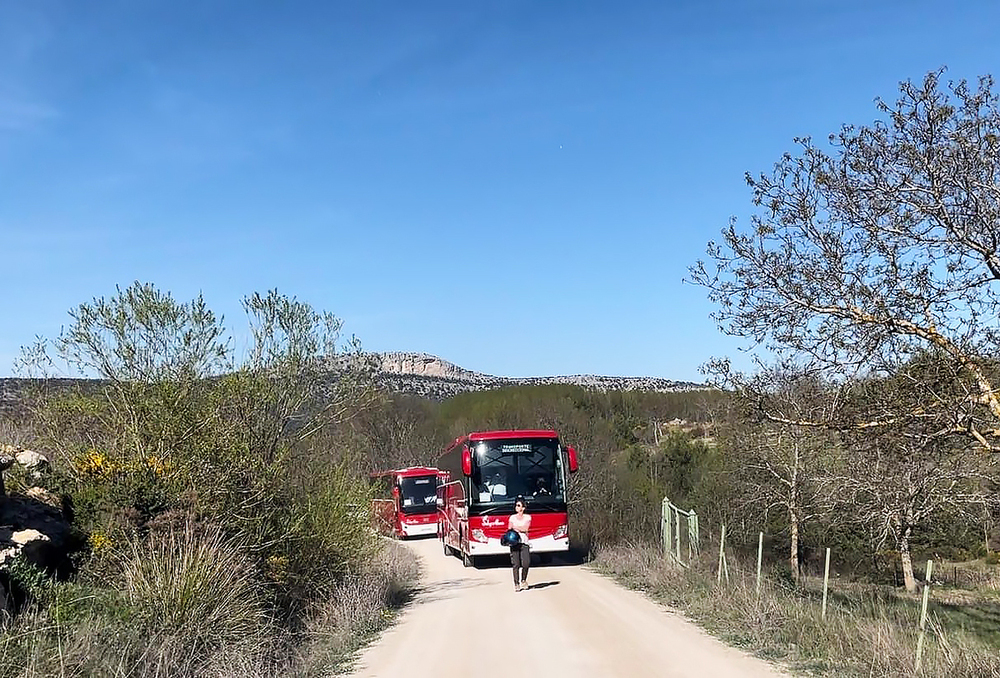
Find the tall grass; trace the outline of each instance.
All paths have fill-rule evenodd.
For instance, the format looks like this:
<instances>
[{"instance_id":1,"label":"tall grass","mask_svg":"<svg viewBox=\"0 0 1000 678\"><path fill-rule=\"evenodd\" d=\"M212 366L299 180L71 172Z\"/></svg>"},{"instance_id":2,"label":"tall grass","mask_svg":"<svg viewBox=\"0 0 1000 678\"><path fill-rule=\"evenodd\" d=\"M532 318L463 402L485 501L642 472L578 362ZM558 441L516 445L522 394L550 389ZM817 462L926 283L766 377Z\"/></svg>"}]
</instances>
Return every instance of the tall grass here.
<instances>
[{"instance_id":1,"label":"tall grass","mask_svg":"<svg viewBox=\"0 0 1000 678\"><path fill-rule=\"evenodd\" d=\"M388 543L375 559L369 562L365 569L346 578L331 589L310 615L310 622L305 632L308 639L301 660L302 675L322 675L325 670L342 669L350 663L355 652L376 633L391 622L397 610L410 600L419 574L419 567L409 550L396 543Z\"/></svg>"},{"instance_id":2,"label":"tall grass","mask_svg":"<svg viewBox=\"0 0 1000 678\"><path fill-rule=\"evenodd\" d=\"M716 635L761 657L781 661L795 669L819 675L882 678L905 676L945 676L957 678L1000 678L1000 655L970 635L954 630L945 631L935 620L931 623L920 673L914 671L918 608L914 601L897 599L892 593L874 586L861 587L832 601L823 620L819 598L778 579L765 577L758 597L753 572L730 561L731 582L718 585L711 556L689 568L676 567L664 558L656 545L631 544L617 548L597 550L594 568L681 610Z\"/></svg>"},{"instance_id":3,"label":"tall grass","mask_svg":"<svg viewBox=\"0 0 1000 678\"><path fill-rule=\"evenodd\" d=\"M39 601L0 628L0 678L42 678L76 676L103 678L320 678L347 664L356 650L393 620L396 609L407 601L416 584L417 566L406 550L391 542L365 567L331 583L304 616L303 628L295 631L268 618L257 574L240 546L225 539L217 531L187 528L134 542L120 554L122 575L111 588L79 583L56 583Z\"/></svg>"},{"instance_id":4,"label":"tall grass","mask_svg":"<svg viewBox=\"0 0 1000 678\"><path fill-rule=\"evenodd\" d=\"M134 621L152 632L170 634L193 651L203 648L212 649L249 638L268 624L263 605L262 587L253 562L239 545L227 540L217 528L198 528L191 522L181 528L153 534L144 539L133 539L121 557L121 584L127 600L132 608Z\"/></svg>"}]
</instances>

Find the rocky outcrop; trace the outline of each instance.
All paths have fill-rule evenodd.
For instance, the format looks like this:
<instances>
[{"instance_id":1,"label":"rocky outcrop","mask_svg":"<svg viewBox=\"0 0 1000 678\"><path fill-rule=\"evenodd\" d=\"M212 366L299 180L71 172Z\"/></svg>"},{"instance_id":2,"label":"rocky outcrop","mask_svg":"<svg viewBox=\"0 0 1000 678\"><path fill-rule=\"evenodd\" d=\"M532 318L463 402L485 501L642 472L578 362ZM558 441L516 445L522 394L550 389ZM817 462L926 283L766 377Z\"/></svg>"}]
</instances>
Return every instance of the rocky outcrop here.
<instances>
[{"instance_id":1,"label":"rocky outcrop","mask_svg":"<svg viewBox=\"0 0 1000 678\"><path fill-rule=\"evenodd\" d=\"M490 379L490 376L464 369L433 355L422 353L389 352L385 353L371 354L376 370L383 374L394 374L474 381L480 379Z\"/></svg>"},{"instance_id":2,"label":"rocky outcrop","mask_svg":"<svg viewBox=\"0 0 1000 678\"><path fill-rule=\"evenodd\" d=\"M40 486L32 486L22 493L0 494L0 572L4 571L20 560L47 571L56 571L62 568L67 558L70 527L64 515L61 498ZM13 445L0 445L0 473L7 471L15 464L19 464L30 478L41 479L49 467L48 459L42 454ZM9 602L6 590L0 583L0 610L6 610Z\"/></svg>"}]
</instances>

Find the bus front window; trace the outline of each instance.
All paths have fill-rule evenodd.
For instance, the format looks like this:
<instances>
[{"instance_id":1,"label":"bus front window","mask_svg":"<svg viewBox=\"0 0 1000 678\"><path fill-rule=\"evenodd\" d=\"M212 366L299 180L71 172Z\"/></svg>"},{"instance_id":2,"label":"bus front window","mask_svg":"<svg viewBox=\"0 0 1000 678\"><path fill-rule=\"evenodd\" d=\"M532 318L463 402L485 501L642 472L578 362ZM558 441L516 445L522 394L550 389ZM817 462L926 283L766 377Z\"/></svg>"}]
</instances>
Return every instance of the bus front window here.
<instances>
[{"instance_id":1,"label":"bus front window","mask_svg":"<svg viewBox=\"0 0 1000 678\"><path fill-rule=\"evenodd\" d=\"M531 499L533 505L564 503L563 475L558 442L552 439L508 439L479 441L474 448L473 504L511 504L518 495Z\"/></svg>"},{"instance_id":2,"label":"bus front window","mask_svg":"<svg viewBox=\"0 0 1000 678\"><path fill-rule=\"evenodd\" d=\"M437 482L437 476L418 476L414 477L405 477L400 480L400 501L401 509L404 514L417 514L432 513L437 510L436 498Z\"/></svg>"}]
</instances>

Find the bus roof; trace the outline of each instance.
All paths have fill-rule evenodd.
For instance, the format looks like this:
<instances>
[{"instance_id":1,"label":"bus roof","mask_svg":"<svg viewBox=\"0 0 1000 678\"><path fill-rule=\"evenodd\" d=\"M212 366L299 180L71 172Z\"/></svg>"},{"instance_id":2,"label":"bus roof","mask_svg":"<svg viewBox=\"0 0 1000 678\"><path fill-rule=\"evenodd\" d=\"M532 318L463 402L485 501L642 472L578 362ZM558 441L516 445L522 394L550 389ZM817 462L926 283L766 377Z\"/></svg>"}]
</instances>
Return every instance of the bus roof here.
<instances>
[{"instance_id":1,"label":"bus roof","mask_svg":"<svg viewBox=\"0 0 1000 678\"><path fill-rule=\"evenodd\" d=\"M468 437L470 441L516 438L557 438L558 434L553 430L526 429L524 430L502 430L471 433Z\"/></svg>"},{"instance_id":2,"label":"bus roof","mask_svg":"<svg viewBox=\"0 0 1000 678\"><path fill-rule=\"evenodd\" d=\"M445 450L445 454L456 447L467 442L473 442L487 440L499 440L517 438L558 438L558 432L548 429L513 429L511 430L499 430L475 432L455 439Z\"/></svg>"},{"instance_id":3,"label":"bus roof","mask_svg":"<svg viewBox=\"0 0 1000 678\"><path fill-rule=\"evenodd\" d=\"M436 475L442 473L439 469L432 467L415 466L405 468L374 472L370 473L370 477L392 476L408 477L428 475Z\"/></svg>"}]
</instances>

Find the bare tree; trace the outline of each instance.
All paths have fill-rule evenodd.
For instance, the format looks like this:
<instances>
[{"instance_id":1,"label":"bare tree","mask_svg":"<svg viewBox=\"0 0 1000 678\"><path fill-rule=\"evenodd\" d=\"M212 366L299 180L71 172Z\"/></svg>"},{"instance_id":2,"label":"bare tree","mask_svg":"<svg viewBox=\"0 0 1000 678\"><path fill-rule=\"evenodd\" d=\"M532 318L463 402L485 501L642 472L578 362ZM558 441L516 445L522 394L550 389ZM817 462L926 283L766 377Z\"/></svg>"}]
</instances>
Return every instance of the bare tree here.
<instances>
[{"instance_id":1,"label":"bare tree","mask_svg":"<svg viewBox=\"0 0 1000 678\"><path fill-rule=\"evenodd\" d=\"M903 82L895 105L876 100L883 118L867 126L846 126L829 138L829 153L807 139L797 139L801 153L784 155L770 175L747 176L757 211L748 230L729 224L720 243L709 243L710 265L699 261L691 270L691 281L707 288L718 309L714 316L723 331L765 345L777 352L803 356L839 375L888 373L922 350L933 349L950 358L948 400L922 402L917 412L944 409L951 426L935 431L940 436L959 435L973 440L981 449L1000 450L1000 404L995 373L986 357L998 354L997 287L1000 278L1000 113L991 77L982 77L976 86L963 81L942 83L942 71L929 73L921 83ZM854 412L856 419L836 422L842 429L892 425L917 411L889 410L881 420L862 408Z\"/></svg>"},{"instance_id":2,"label":"bare tree","mask_svg":"<svg viewBox=\"0 0 1000 678\"><path fill-rule=\"evenodd\" d=\"M774 365L744 382L742 375L718 374L733 392L730 411L720 443L727 448L726 465L734 479L739 498L736 502L742 510L765 516L776 510L781 511L787 520L788 534L788 564L793 577L798 582L800 571L800 536L805 523L824 514L829 508L830 470L840 448L838 441L832 432L787 424L776 420L823 419L834 401L828 398L829 388L811 374L788 365ZM766 394L766 400L759 400L761 394Z\"/></svg>"},{"instance_id":3,"label":"bare tree","mask_svg":"<svg viewBox=\"0 0 1000 678\"><path fill-rule=\"evenodd\" d=\"M909 592L916 589L911 553L912 541L917 532L943 518L977 524L982 520L984 507L997 506L998 500L994 484L998 461L996 455L969 455L970 438L954 433L941 435L942 427L936 417L921 416L921 403L927 402L926 388L936 381L936 374L950 375L950 370L940 368L933 356L926 356L907 365L890 378L866 381L858 384L848 400L863 401L865 412L885 411L884 421L901 408L914 412L911 416L896 418L895 422L864 431L852 431L844 437L849 450L845 456L842 475L832 479L839 492L844 514L867 526L878 544L891 540L899 552L905 585Z\"/></svg>"}]
</instances>

